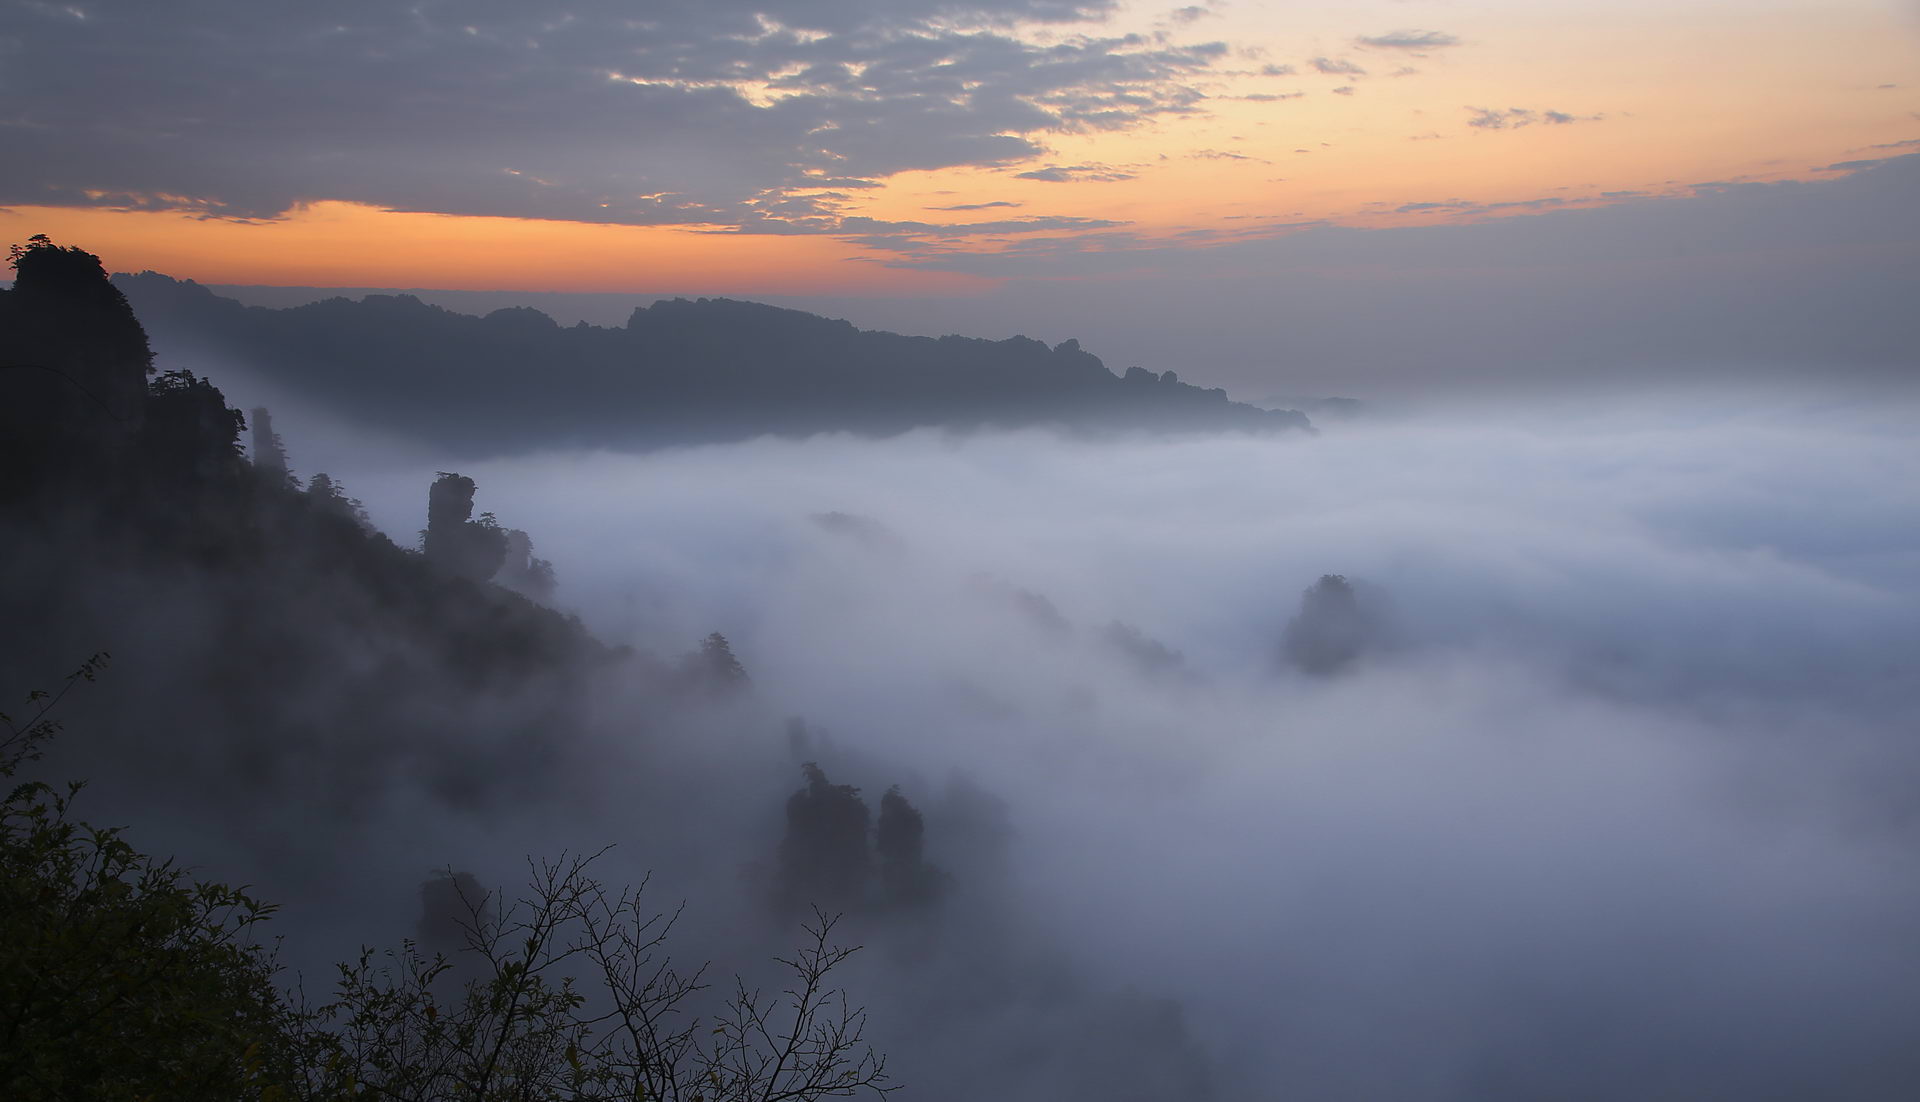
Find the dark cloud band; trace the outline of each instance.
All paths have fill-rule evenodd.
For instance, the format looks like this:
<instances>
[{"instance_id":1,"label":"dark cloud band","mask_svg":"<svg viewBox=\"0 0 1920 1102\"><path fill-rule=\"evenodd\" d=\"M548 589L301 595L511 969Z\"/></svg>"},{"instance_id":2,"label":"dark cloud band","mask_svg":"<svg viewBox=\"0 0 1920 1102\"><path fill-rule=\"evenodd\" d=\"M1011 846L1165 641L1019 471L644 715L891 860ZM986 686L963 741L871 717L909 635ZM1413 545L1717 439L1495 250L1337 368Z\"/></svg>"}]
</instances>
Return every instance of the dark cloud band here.
<instances>
[{"instance_id":1,"label":"dark cloud band","mask_svg":"<svg viewBox=\"0 0 1920 1102\"><path fill-rule=\"evenodd\" d=\"M11 106L0 125L35 153L0 165L0 203L180 210L227 218L273 218L316 200L344 200L400 210L609 223L754 225L786 219L795 200L814 218L844 209L830 190L862 187L901 171L1012 164L1040 155L1043 134L1119 129L1158 115L1191 111L1203 97L1190 83L1226 53L1220 44L1178 45L1139 36L1055 35L1042 45L1023 37L1021 26L1100 17L1111 0L832 0L630 4L591 0L561 14L498 3L342 4L302 9L221 1L169 6L112 0L71 9L15 2L0 5L0 44L10 56L0 86Z\"/></svg>"}]
</instances>

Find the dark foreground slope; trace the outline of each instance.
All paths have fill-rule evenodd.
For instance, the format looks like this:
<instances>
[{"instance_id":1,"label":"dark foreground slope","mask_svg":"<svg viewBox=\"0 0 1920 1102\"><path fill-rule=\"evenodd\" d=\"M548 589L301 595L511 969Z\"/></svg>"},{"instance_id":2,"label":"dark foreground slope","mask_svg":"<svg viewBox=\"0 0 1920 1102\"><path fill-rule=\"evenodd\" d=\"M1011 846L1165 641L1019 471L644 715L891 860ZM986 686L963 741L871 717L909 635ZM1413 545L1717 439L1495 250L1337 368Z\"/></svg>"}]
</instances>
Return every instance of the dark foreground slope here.
<instances>
[{"instance_id":1,"label":"dark foreground slope","mask_svg":"<svg viewBox=\"0 0 1920 1102\"><path fill-rule=\"evenodd\" d=\"M953 782L921 812L897 784L871 805L803 753L856 777L877 763L793 718L780 736L718 633L679 666L599 645L572 620L491 583L513 533L469 517L473 482L447 473L423 497L428 525L419 554L372 532L330 478L297 489L265 417L255 417L252 463L238 454L244 420L209 383L182 372L155 374L145 332L94 256L38 239L17 256L17 281L0 305L0 694L92 678L94 651L113 652L107 676L60 705L73 730L39 762L0 716L0 912L0 1037L0 1098L304 1099L501 1097L787 1099L875 1096L902 1071L925 1099L1214 1099L1208 1058L1172 1001L1095 982L1016 905L1004 808L987 792ZM747 977L701 994L650 954L672 920L592 878L636 865L563 857L537 871L519 909L478 879L550 838L631 843L644 861L705 885L700 915L673 935ZM86 808L135 826L140 843L246 876L288 909L276 923L291 958L411 928L416 941L335 972L276 977L273 956L241 939L264 911L125 847L111 863L50 789L14 785L30 764L36 776L91 775ZM814 904L843 915L834 938L873 946L856 975L875 999L875 1039L901 1058L885 1068L823 976L842 961ZM790 1047L760 1029L713 1028L697 1014L762 1023L777 998ZM312 978L314 1003L288 1002L274 984ZM608 1021L657 1014L630 1043ZM562 967L593 992L584 1003L558 987ZM174 952L197 937L208 952Z\"/></svg>"},{"instance_id":2,"label":"dark foreground slope","mask_svg":"<svg viewBox=\"0 0 1920 1102\"><path fill-rule=\"evenodd\" d=\"M1199 388L1135 367L1118 377L1072 340L1053 347L1020 336L998 341L901 336L788 309L724 299L674 300L635 310L625 328L561 327L539 311L515 307L477 318L434 307L407 295L333 299L291 309L249 308L197 285L150 272L115 277L164 354L244 368L350 416L473 456L555 446L634 448L833 431L888 434L924 426L960 428L1057 424L1079 429L1278 430L1308 427L1305 415L1231 402L1223 390Z\"/></svg>"},{"instance_id":3,"label":"dark foreground slope","mask_svg":"<svg viewBox=\"0 0 1920 1102\"><path fill-rule=\"evenodd\" d=\"M576 621L506 589L452 571L368 528L330 482L304 493L283 475L270 478L240 456L243 418L212 385L185 372L155 373L143 328L92 255L41 241L19 252L15 287L0 295L0 544L6 551L0 665L7 694L48 684L96 650L114 655L113 692L90 694L88 724L101 732L93 754L176 777L189 753L204 758L185 771L208 791L273 793L290 784L320 802L344 805L375 797L382 774L406 773L455 803L478 804L505 794L483 790L476 777L537 777L574 721L584 677L615 654L589 636Z\"/></svg>"}]
</instances>

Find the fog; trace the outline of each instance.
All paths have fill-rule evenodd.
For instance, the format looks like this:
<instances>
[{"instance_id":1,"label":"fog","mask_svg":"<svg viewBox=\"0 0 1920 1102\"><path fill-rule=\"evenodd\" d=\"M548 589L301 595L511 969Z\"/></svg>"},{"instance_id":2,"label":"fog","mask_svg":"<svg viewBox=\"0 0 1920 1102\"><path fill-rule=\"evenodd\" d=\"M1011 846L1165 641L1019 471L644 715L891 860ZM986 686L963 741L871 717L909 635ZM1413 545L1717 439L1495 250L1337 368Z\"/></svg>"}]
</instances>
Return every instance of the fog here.
<instances>
[{"instance_id":1,"label":"fog","mask_svg":"<svg viewBox=\"0 0 1920 1102\"><path fill-rule=\"evenodd\" d=\"M453 806L399 779L346 821L291 792L243 830L166 794L167 824L151 829L217 869L278 860L254 880L287 899L289 928L321 930L326 954L406 933L420 877L447 864L508 884L525 856L618 843L601 868L616 879L651 870L662 907L687 901L687 954L781 944L764 915L765 878L804 759L874 800L893 783L926 813L928 855L951 879L929 916L853 920L868 950L847 978L912 1098L1764 1098L1905 1096L1920 1075L1910 1030L1920 1007L1919 799L1920 461L1905 397L1657 391L1544 405L1431 407L1326 424L1317 435L1066 438L1047 432L758 441L647 454L547 454L458 466L502 523L527 530L559 575L557 601L604 639L669 660L722 631L752 678L745 697L700 707L660 705L617 668L597 679L590 728L482 809ZM427 484L448 462L286 404L273 409L297 474L330 473L404 546L424 521ZM1282 644L1307 588L1343 574L1369 619L1357 656L1324 676L1288 664ZM276 397L215 373L236 406Z\"/></svg>"}]
</instances>

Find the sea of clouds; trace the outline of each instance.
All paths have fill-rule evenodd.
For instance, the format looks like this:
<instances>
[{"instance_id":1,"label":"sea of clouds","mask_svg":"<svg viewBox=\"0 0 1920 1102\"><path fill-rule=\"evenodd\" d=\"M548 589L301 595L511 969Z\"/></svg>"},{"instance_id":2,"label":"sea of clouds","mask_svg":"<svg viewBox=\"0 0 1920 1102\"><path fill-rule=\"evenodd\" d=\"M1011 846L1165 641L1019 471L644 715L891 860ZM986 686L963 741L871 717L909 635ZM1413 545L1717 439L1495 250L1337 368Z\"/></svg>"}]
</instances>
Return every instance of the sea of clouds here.
<instances>
[{"instance_id":1,"label":"sea of clouds","mask_svg":"<svg viewBox=\"0 0 1920 1102\"><path fill-rule=\"evenodd\" d=\"M927 812L929 856L954 876L939 919L907 936L876 925L859 930L877 948L853 975L912 1098L1500 1098L1894 1097L1920 1082L1910 1026L1920 1012L1920 670L1920 465L1910 402L1867 395L1693 391L1394 411L1285 436L1066 437L1050 432L757 441L638 454L544 454L460 465L503 524L528 530L561 579L557 601L603 638L671 659L720 630L753 679L746 701L665 713L614 675L598 690L595 727L562 788L478 818L396 791L391 832L337 907L405 895L426 870L451 864L509 881L525 855L618 841L612 874L654 870L662 902L689 901L691 953L757 936L757 895L803 755L873 799L894 783ZM274 411L298 474L327 470L404 546L424 521L426 486L448 461L358 433L291 405ZM1280 643L1305 589L1326 573L1347 576L1380 626L1365 654L1330 677L1289 667ZM786 717L814 732L796 747Z\"/></svg>"}]
</instances>

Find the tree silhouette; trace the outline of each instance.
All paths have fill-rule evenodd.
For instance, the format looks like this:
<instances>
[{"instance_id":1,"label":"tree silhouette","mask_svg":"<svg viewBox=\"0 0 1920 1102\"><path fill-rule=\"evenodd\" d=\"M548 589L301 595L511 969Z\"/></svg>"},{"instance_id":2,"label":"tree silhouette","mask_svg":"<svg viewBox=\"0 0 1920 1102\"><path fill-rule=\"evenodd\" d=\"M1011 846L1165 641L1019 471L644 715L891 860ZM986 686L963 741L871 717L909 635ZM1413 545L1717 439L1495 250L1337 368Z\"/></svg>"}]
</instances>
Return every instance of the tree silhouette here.
<instances>
[{"instance_id":1,"label":"tree silhouette","mask_svg":"<svg viewBox=\"0 0 1920 1102\"><path fill-rule=\"evenodd\" d=\"M1299 612L1288 624L1283 637L1283 654L1288 662L1305 672L1322 675L1334 673L1353 662L1375 638L1375 626L1360 604L1353 587L1343 575L1328 574L1323 576L1303 593Z\"/></svg>"},{"instance_id":2,"label":"tree silhouette","mask_svg":"<svg viewBox=\"0 0 1920 1102\"><path fill-rule=\"evenodd\" d=\"M665 947L678 915L655 912L643 904L644 886L612 891L588 873L594 857L565 857L555 862L530 862L529 891L504 905L459 873L431 882L432 900L460 941L452 955L424 956L409 942L379 963L369 950L341 968L337 999L319 1012L321 1029L309 1041L302 1095L321 1098L374 1097L405 1102L502 1099L643 1100L650 1102L798 1102L833 1097L884 1096L893 1090L884 1059L863 1041L866 1014L830 983L830 973L859 950L833 943L836 918L816 911L798 950L782 960L789 986L773 999L737 978L716 1009L700 1014L706 966L683 974L667 959ZM470 976L450 992L445 978Z\"/></svg>"},{"instance_id":3,"label":"tree silhouette","mask_svg":"<svg viewBox=\"0 0 1920 1102\"><path fill-rule=\"evenodd\" d=\"M373 526L360 500L347 496L341 485L324 472L317 472L310 480L304 494L311 507L321 514L341 517L351 520L365 531L371 531Z\"/></svg>"},{"instance_id":4,"label":"tree silhouette","mask_svg":"<svg viewBox=\"0 0 1920 1102\"><path fill-rule=\"evenodd\" d=\"M167 371L152 381L140 438L142 457L149 466L147 473L171 488L202 488L237 484L243 471L240 449L240 435L247 425L240 411L227 407L223 394L209 382L186 371Z\"/></svg>"},{"instance_id":5,"label":"tree silhouette","mask_svg":"<svg viewBox=\"0 0 1920 1102\"><path fill-rule=\"evenodd\" d=\"M532 540L528 533L519 529L505 529L506 548L503 564L492 580L498 584L514 590L542 604L551 602L556 584L552 562L534 556Z\"/></svg>"},{"instance_id":6,"label":"tree silhouette","mask_svg":"<svg viewBox=\"0 0 1920 1102\"><path fill-rule=\"evenodd\" d=\"M267 1064L290 1054L292 1017L274 983L273 959L250 935L274 908L224 884L192 880L182 868L135 851L118 828L96 828L74 817L80 783L61 788L17 776L60 729L49 713L78 682L92 681L107 656L95 655L56 694L34 693L20 722L0 713L0 787L11 791L0 804L0 1096L11 1099L148 1098L182 1102L193 1099L259 1097Z\"/></svg>"},{"instance_id":7,"label":"tree silhouette","mask_svg":"<svg viewBox=\"0 0 1920 1102\"><path fill-rule=\"evenodd\" d=\"M854 786L833 784L817 764L809 761L801 767L807 784L789 798L786 808L786 831L779 849L779 881L776 887L776 906L784 913L802 913L813 905L839 911L864 905L871 871L868 837L870 811Z\"/></svg>"},{"instance_id":8,"label":"tree silhouette","mask_svg":"<svg viewBox=\"0 0 1920 1102\"><path fill-rule=\"evenodd\" d=\"M250 411L252 433L251 440L252 464L258 476L267 484L278 487L297 488L297 484L290 471L282 440L273 429L269 410L264 407L256 407Z\"/></svg>"},{"instance_id":9,"label":"tree silhouette","mask_svg":"<svg viewBox=\"0 0 1920 1102\"><path fill-rule=\"evenodd\" d=\"M876 829L875 848L879 859L881 888L888 903L903 906L917 906L931 902L937 897L945 879L944 874L924 860L924 818L894 785L883 795Z\"/></svg>"},{"instance_id":10,"label":"tree silhouette","mask_svg":"<svg viewBox=\"0 0 1920 1102\"><path fill-rule=\"evenodd\" d=\"M728 695L744 689L750 680L746 671L733 652L727 638L717 631L708 635L701 643L699 649L686 655L682 663L682 674L685 684L694 689L717 695Z\"/></svg>"},{"instance_id":11,"label":"tree silhouette","mask_svg":"<svg viewBox=\"0 0 1920 1102\"><path fill-rule=\"evenodd\" d=\"M252 935L275 909L223 884L191 881L182 869L136 852L115 829L90 827L70 814L81 786L12 781L59 728L47 715L62 693L31 695L23 723L0 714L0 780L12 788L0 805L0 1094L7 1099L303 1099L312 1102L372 1098L409 1102L524 1099L792 1102L892 1092L885 1059L863 1040L867 1016L830 977L858 949L834 943L837 918L815 910L797 950L782 960L789 986L772 998L736 977L730 992L707 1004L704 964L688 974L672 967L665 946L677 918L643 905L644 885L612 891L590 874L593 856L533 862L527 894L500 902L468 874L449 872L422 885L421 952L411 940L378 958L371 949L339 967L333 1000L315 1009L291 1003L275 983L276 962ZM67 688L94 676L103 654L69 677Z\"/></svg>"}]
</instances>

